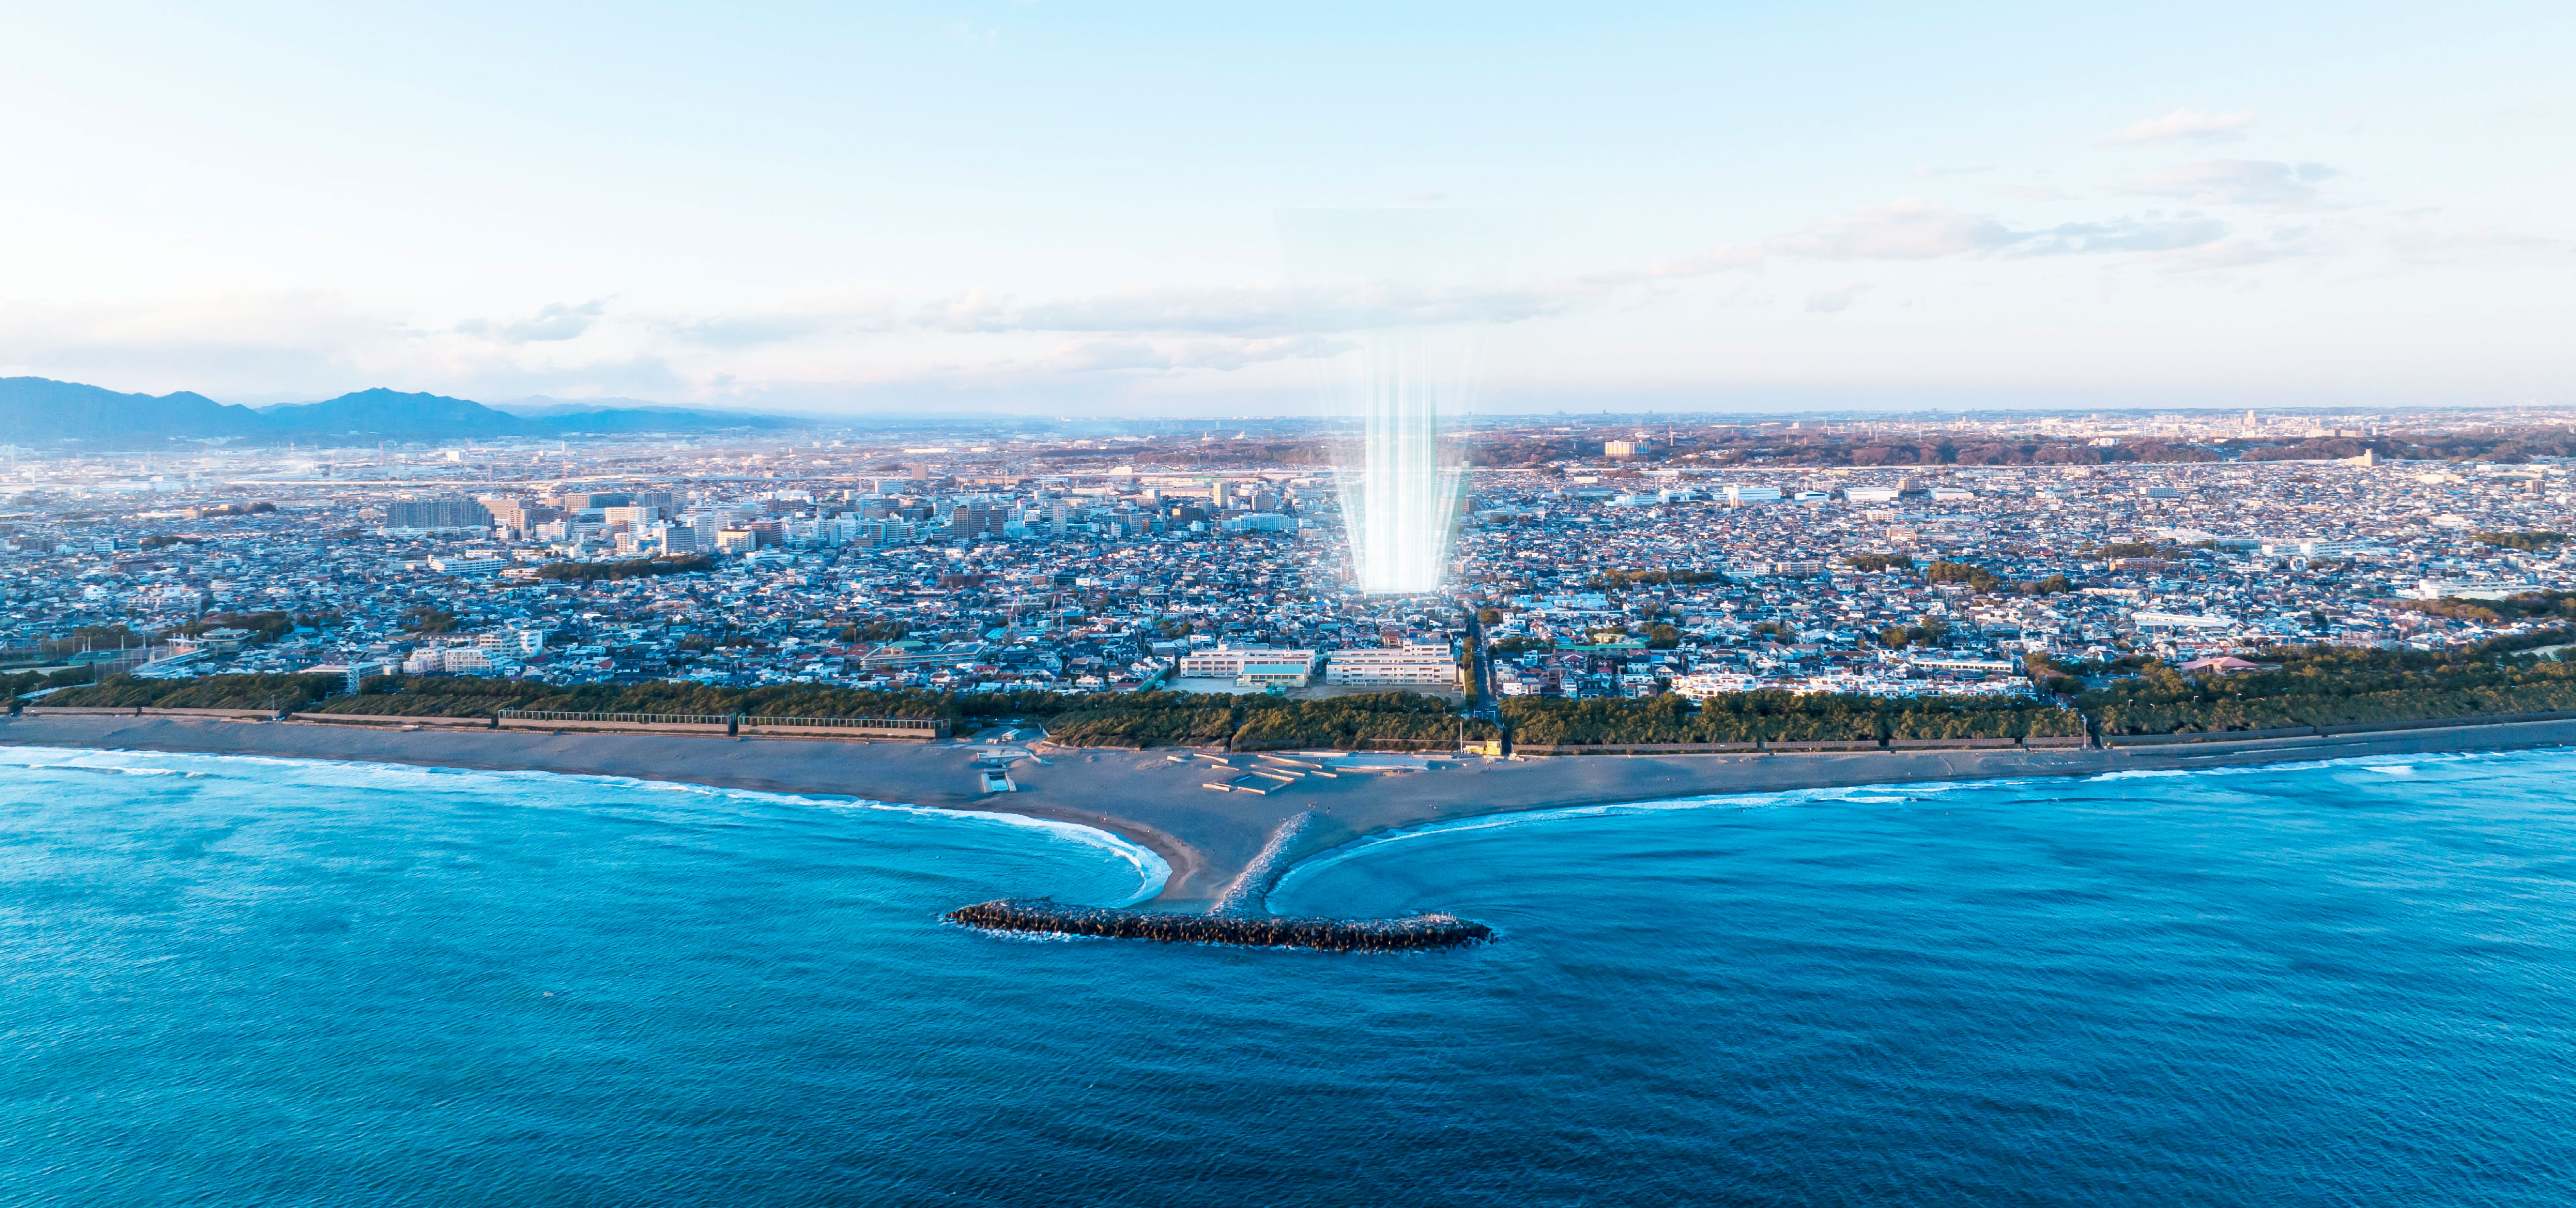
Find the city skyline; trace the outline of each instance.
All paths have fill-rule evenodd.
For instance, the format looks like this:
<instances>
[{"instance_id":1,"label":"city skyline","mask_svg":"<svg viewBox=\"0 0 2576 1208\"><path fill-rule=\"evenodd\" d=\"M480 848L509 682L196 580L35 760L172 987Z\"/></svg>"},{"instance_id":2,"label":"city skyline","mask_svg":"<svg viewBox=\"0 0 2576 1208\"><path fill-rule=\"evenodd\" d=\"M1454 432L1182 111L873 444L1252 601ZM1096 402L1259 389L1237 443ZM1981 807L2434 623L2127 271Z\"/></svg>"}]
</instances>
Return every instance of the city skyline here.
<instances>
[{"instance_id":1,"label":"city skyline","mask_svg":"<svg viewBox=\"0 0 2576 1208\"><path fill-rule=\"evenodd\" d=\"M1004 5L939 14L794 10L620 25L560 12L310 13L217 23L175 8L28 14L21 31L37 53L0 90L31 121L0 135L28 188L0 200L0 371L265 405L382 386L491 400L612 398L809 413L1290 414L1313 408L1314 345L1280 256L1282 216L1309 209L1416 208L1508 219L1519 235L1512 282L1438 302L1501 330L1480 411L2503 406L2568 403L2568 88L2547 69L2568 17L2537 8L2367 13L2327 30L2293 14L2177 12L2152 29L2019 12L1934 19L1856 7L1838 21L1660 11L1495 20L1430 8L1351 23ZM2087 53L2117 38L2116 65Z\"/></svg>"}]
</instances>

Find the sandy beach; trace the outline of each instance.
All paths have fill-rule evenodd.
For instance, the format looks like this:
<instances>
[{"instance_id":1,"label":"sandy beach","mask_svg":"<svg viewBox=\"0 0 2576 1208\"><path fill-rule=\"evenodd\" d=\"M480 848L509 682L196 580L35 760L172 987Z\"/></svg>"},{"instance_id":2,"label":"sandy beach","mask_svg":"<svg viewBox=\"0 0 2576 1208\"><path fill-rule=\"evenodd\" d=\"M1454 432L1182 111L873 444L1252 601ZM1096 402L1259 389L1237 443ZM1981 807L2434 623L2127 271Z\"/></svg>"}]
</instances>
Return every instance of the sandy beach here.
<instances>
[{"instance_id":1,"label":"sandy beach","mask_svg":"<svg viewBox=\"0 0 2576 1208\"><path fill-rule=\"evenodd\" d=\"M2363 735L2101 750L1958 750L1799 754L1587 756L1511 760L1373 757L1391 769L1305 779L1264 796L1202 787L1235 776L1193 752L1038 749L1010 766L1017 792L985 793L973 765L987 742L865 743L684 736L381 728L197 719L55 716L0 721L0 746L48 746L251 755L618 776L791 793L838 795L940 808L1006 812L1100 827L1158 851L1174 870L1155 906L1178 909L1204 906L1236 878L1284 820L1311 809L1320 817L1294 847L1290 862L1373 833L1462 817L1582 805L1874 784L2102 774L2117 771L2206 768L2350 757L2576 745L2576 720L2469 726Z\"/></svg>"}]
</instances>

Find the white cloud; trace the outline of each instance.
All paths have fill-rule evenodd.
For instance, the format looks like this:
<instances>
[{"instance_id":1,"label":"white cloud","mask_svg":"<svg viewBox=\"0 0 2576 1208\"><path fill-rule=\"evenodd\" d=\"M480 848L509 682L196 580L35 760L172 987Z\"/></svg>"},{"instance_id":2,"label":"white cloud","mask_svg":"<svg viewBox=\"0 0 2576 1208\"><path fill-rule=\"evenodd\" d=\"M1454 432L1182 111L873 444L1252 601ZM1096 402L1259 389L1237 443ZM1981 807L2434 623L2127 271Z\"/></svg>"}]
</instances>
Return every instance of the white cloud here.
<instances>
[{"instance_id":1,"label":"white cloud","mask_svg":"<svg viewBox=\"0 0 2576 1208\"><path fill-rule=\"evenodd\" d=\"M2144 262L2172 275L2189 275L2252 267L2295 258L2311 258L2346 250L2346 241L2305 224L2247 232L2146 258Z\"/></svg>"},{"instance_id":2,"label":"white cloud","mask_svg":"<svg viewBox=\"0 0 2576 1208\"><path fill-rule=\"evenodd\" d=\"M33 373L130 389L194 389L228 401L301 402L375 385L473 396L585 391L627 394L668 391L683 385L658 349L639 341L597 346L555 337L577 324L586 333L617 320L605 302L543 309L528 319L507 323L423 323L339 294L279 291L184 298L145 304L70 306L0 302L0 342L22 358Z\"/></svg>"},{"instance_id":3,"label":"white cloud","mask_svg":"<svg viewBox=\"0 0 2576 1208\"><path fill-rule=\"evenodd\" d=\"M795 341L819 334L836 326L836 319L822 314L781 312L683 319L667 323L662 329L673 338L704 348L735 349ZM848 325L851 316L843 316L838 325Z\"/></svg>"},{"instance_id":4,"label":"white cloud","mask_svg":"<svg viewBox=\"0 0 2576 1208\"><path fill-rule=\"evenodd\" d=\"M1469 322L1506 323L1558 312L1577 298L1595 296L1609 286L1583 279L1512 288L1473 287L1419 288L1363 279L1296 289L1278 285L1186 287L1031 301L987 290L972 291L919 310L913 317L918 324L952 332L992 334L1017 331L1100 333L1156 332L1217 334L1264 339L1304 332Z\"/></svg>"},{"instance_id":5,"label":"white cloud","mask_svg":"<svg viewBox=\"0 0 2576 1208\"><path fill-rule=\"evenodd\" d=\"M1097 338L1060 343L1046 361L1047 368L1070 372L1199 370L1229 372L1268 362L1336 355L1354 346L1344 342L1314 340L1302 336L1251 340L1226 338L1169 340Z\"/></svg>"},{"instance_id":6,"label":"white cloud","mask_svg":"<svg viewBox=\"0 0 2576 1208\"><path fill-rule=\"evenodd\" d=\"M597 299L576 306L559 303L548 304L532 316L506 323L483 320L468 321L457 326L459 332L490 337L508 343L552 342L573 340L585 335L606 310L607 300Z\"/></svg>"},{"instance_id":7,"label":"white cloud","mask_svg":"<svg viewBox=\"0 0 2576 1208\"><path fill-rule=\"evenodd\" d=\"M1860 293L1872 287L1866 283L1850 283L1837 288L1812 294L1806 299L1805 310L1810 313L1827 314L1838 313L1848 308Z\"/></svg>"},{"instance_id":8,"label":"white cloud","mask_svg":"<svg viewBox=\"0 0 2576 1208\"><path fill-rule=\"evenodd\" d=\"M1883 206L1866 207L1752 244L1724 245L1703 256L1658 264L1645 278L1680 278L1755 268L1773 259L1918 260L1977 255L2059 255L2163 252L2203 245L2222 238L2229 230L2223 222L2198 214L2148 216L2017 230L1992 217L1960 213L1919 198L1906 198Z\"/></svg>"},{"instance_id":9,"label":"white cloud","mask_svg":"<svg viewBox=\"0 0 2576 1208\"><path fill-rule=\"evenodd\" d=\"M2002 248L2014 241L2014 235L1994 219L1949 211L1923 198L1904 198L1883 206L1859 208L1797 231L1767 239L1760 247L1773 255L1844 259L1923 259Z\"/></svg>"},{"instance_id":10,"label":"white cloud","mask_svg":"<svg viewBox=\"0 0 2576 1208\"><path fill-rule=\"evenodd\" d=\"M2092 254L2134 252L2167 252L2209 244L2223 238L2230 228L2218 220L2200 215L2186 215L2169 218L2153 217L2143 220L2124 218L2098 223L2070 223L2026 234L2015 248L2016 253L2032 255Z\"/></svg>"},{"instance_id":11,"label":"white cloud","mask_svg":"<svg viewBox=\"0 0 2576 1208\"><path fill-rule=\"evenodd\" d=\"M2208 143L2241 139L2243 130L2254 123L2255 116L2252 112L2206 113L2184 108L2160 117L2144 119L2098 140L2102 146L2162 146L2185 142Z\"/></svg>"},{"instance_id":12,"label":"white cloud","mask_svg":"<svg viewBox=\"0 0 2576 1208\"><path fill-rule=\"evenodd\" d=\"M2247 205L2283 208L2310 206L2318 199L2315 183L2338 174L2323 164L2230 159L2207 159L2171 165L2123 186L2123 191L2135 194L2179 198L2199 204Z\"/></svg>"},{"instance_id":13,"label":"white cloud","mask_svg":"<svg viewBox=\"0 0 2576 1208\"><path fill-rule=\"evenodd\" d=\"M1200 340L1183 342L1170 350L1170 363L1173 368L1229 372L1268 362L1334 356L1357 347L1350 342L1297 336L1259 340Z\"/></svg>"},{"instance_id":14,"label":"white cloud","mask_svg":"<svg viewBox=\"0 0 2576 1208\"><path fill-rule=\"evenodd\" d=\"M1162 287L1038 298L988 288L941 296L816 295L693 313L601 298L482 320L396 310L337 295L280 294L122 308L0 302L0 343L19 370L128 388L193 389L244 401L302 401L374 384L481 397L606 394L742 404L777 398L854 399L915 389L1054 397L1134 391L1295 390L1304 359L1338 355L1348 344L1319 334L1404 324L1511 323L1618 305L1647 309L1689 303L1678 286L1780 267L1800 282L1780 310L1828 316L1853 309L1870 290L1868 262L1971 261L1989 275L2019 261L2083 257L2167 273L2247 280L2228 271L2289 259L2374 253L2396 264L2469 261L2537 267L2565 263L2571 244L2502 232L2409 230L2438 218L2324 207L2316 183L2333 175L2322 165L2214 158L2168 166L2127 186L2130 193L2183 200L2137 212L2039 226L1905 196L1674 260L1501 287L1421 288L1360 279L1301 289L1275 283ZM2315 212L2268 223L2260 209ZM2403 218L2395 230L2370 226L2373 216Z\"/></svg>"},{"instance_id":15,"label":"white cloud","mask_svg":"<svg viewBox=\"0 0 2576 1208\"><path fill-rule=\"evenodd\" d=\"M2484 226L2442 231L2419 227L2392 232L2386 239L2388 248L2402 262L2413 264L2453 264L2476 263L2518 265L2565 259L2574 248L2567 242Z\"/></svg>"},{"instance_id":16,"label":"white cloud","mask_svg":"<svg viewBox=\"0 0 2576 1208\"><path fill-rule=\"evenodd\" d=\"M1164 369L1171 367L1169 357L1149 342L1138 340L1096 340L1068 341L1057 347L1049 361L1050 367L1071 372L1084 372L1110 370Z\"/></svg>"},{"instance_id":17,"label":"white cloud","mask_svg":"<svg viewBox=\"0 0 2576 1208\"><path fill-rule=\"evenodd\" d=\"M1181 331L1264 335L1294 328L1298 301L1285 289L1273 286L1171 288L1025 302L1014 296L989 290L974 290L926 308L915 316L922 324L954 332L988 334L1013 331L1100 332Z\"/></svg>"},{"instance_id":18,"label":"white cloud","mask_svg":"<svg viewBox=\"0 0 2576 1208\"><path fill-rule=\"evenodd\" d=\"M1108 375L1223 374L1342 352L1348 345L1317 335L1399 325L1514 322L1563 315L1665 285L1762 268L1772 262L1924 261L1942 258L2134 254L2158 257L2223 240L2227 226L2208 216L2152 214L2028 229L1915 196L1849 210L1782 233L1669 262L1501 287L1422 288L1361 279L1299 289L1275 283L1169 287L1030 299L986 288L935 300L840 296L706 313L655 311L604 298L548 304L514 317L440 321L366 309L348 298L287 295L89 314L40 307L0 314L0 336L29 366L100 377L99 367L172 366L171 387L319 397L361 384L397 384L464 393L732 394L782 381L894 384L909 381L1045 384ZM1814 314L1847 310L1867 288L1857 283L1806 298Z\"/></svg>"}]
</instances>

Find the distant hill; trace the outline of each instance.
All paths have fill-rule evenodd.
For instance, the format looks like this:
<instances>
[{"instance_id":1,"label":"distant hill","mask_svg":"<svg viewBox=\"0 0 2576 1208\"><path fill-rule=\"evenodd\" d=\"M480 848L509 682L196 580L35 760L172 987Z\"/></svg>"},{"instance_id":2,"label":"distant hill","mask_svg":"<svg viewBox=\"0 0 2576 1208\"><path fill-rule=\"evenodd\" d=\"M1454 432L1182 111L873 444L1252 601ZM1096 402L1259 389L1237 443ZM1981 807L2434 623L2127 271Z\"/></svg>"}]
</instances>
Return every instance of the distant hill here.
<instances>
[{"instance_id":1,"label":"distant hill","mask_svg":"<svg viewBox=\"0 0 2576 1208\"><path fill-rule=\"evenodd\" d=\"M117 393L93 386L32 377L0 379L0 442L37 446L73 439L91 447L125 447L182 439L229 438L254 441L425 440L552 435L566 433L707 432L744 428L787 429L811 422L774 416L642 406L605 407L531 399L548 405L518 414L461 398L374 388L319 402L254 408L222 404L188 391L161 396Z\"/></svg>"},{"instance_id":2,"label":"distant hill","mask_svg":"<svg viewBox=\"0 0 2576 1208\"><path fill-rule=\"evenodd\" d=\"M405 393L376 387L321 402L270 407L258 413L270 434L322 437L429 438L540 435L553 430L545 425L467 400L424 393Z\"/></svg>"},{"instance_id":3,"label":"distant hill","mask_svg":"<svg viewBox=\"0 0 2576 1208\"><path fill-rule=\"evenodd\" d=\"M587 412L605 410L654 410L677 411L686 409L649 400L626 397L603 397L577 400L561 399L550 396L534 395L518 398L501 400L486 404L497 409L527 418L536 418L567 412Z\"/></svg>"},{"instance_id":4,"label":"distant hill","mask_svg":"<svg viewBox=\"0 0 2576 1208\"><path fill-rule=\"evenodd\" d=\"M745 428L767 430L808 426L813 421L744 413L710 412L669 409L627 409L558 412L538 420L552 431L593 433L680 432L707 432Z\"/></svg>"},{"instance_id":5,"label":"distant hill","mask_svg":"<svg viewBox=\"0 0 2576 1208\"><path fill-rule=\"evenodd\" d=\"M174 438L246 437L264 430L261 416L250 408L222 404L190 391L157 396L113 392L99 387L35 377L0 378L0 443L35 445L69 439L117 445Z\"/></svg>"},{"instance_id":6,"label":"distant hill","mask_svg":"<svg viewBox=\"0 0 2576 1208\"><path fill-rule=\"evenodd\" d=\"M704 432L739 428L774 429L804 426L813 421L754 413L696 410L626 398L606 398L590 400L559 400L542 395L495 403L498 410L553 426L553 430L604 433L651 432Z\"/></svg>"}]
</instances>

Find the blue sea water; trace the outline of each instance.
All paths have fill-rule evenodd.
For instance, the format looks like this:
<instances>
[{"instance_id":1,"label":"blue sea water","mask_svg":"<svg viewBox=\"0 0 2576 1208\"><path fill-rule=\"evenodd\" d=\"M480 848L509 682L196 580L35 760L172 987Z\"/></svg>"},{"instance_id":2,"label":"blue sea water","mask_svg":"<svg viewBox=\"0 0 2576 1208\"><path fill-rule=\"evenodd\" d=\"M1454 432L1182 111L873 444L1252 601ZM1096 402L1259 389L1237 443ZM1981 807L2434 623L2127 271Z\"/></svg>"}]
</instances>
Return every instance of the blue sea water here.
<instances>
[{"instance_id":1,"label":"blue sea water","mask_svg":"<svg viewBox=\"0 0 2576 1208\"><path fill-rule=\"evenodd\" d=\"M2576 1201L2576 755L2556 752L1752 796L1474 820L1345 847L1292 871L1272 903L1296 914L1451 909L1499 927L1500 942L1468 951L1372 956L990 937L938 921L951 906L1008 894L1118 903L1151 893L1165 871L1152 855L1091 831L836 801L582 778L133 753L0 749L1 1201L12 1204L1938 1204L2561 1205Z\"/></svg>"}]
</instances>

